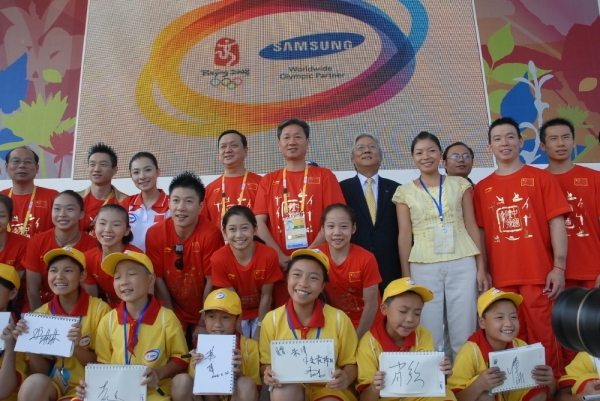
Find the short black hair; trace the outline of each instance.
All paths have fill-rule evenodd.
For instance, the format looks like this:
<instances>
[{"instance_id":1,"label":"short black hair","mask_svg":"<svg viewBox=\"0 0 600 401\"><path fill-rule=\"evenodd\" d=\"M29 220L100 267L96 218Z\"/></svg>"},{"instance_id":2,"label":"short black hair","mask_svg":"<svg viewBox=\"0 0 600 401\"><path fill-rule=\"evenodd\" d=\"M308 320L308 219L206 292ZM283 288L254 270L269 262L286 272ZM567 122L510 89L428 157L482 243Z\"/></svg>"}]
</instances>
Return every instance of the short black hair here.
<instances>
[{"instance_id":1,"label":"short black hair","mask_svg":"<svg viewBox=\"0 0 600 401\"><path fill-rule=\"evenodd\" d=\"M68 259L74 262L79 268L80 272L82 272L85 270L82 264L74 258L70 256L66 255L58 255L50 260L47 266L48 271L53 264L62 260Z\"/></svg>"},{"instance_id":2,"label":"short black hair","mask_svg":"<svg viewBox=\"0 0 600 401\"><path fill-rule=\"evenodd\" d=\"M85 210L83 198L76 192L72 190L68 189L63 191L59 193L53 197L52 204L54 204L54 201L59 197L63 195L66 195L72 197L77 203L82 211Z\"/></svg>"},{"instance_id":3,"label":"short black hair","mask_svg":"<svg viewBox=\"0 0 600 401\"><path fill-rule=\"evenodd\" d=\"M2 194L0 194L0 204L4 204L7 210L9 218L9 222L12 221L13 214L14 210L14 205L12 199L6 195Z\"/></svg>"},{"instance_id":4,"label":"short black hair","mask_svg":"<svg viewBox=\"0 0 600 401\"><path fill-rule=\"evenodd\" d=\"M226 130L220 134L217 141L217 145L219 145L221 138L226 135L231 134L235 134L239 136L244 149L248 147L247 143L247 139L245 135L236 130Z\"/></svg>"},{"instance_id":5,"label":"short black hair","mask_svg":"<svg viewBox=\"0 0 600 401\"><path fill-rule=\"evenodd\" d=\"M277 139L279 140L282 132L285 127L292 125L296 125L300 126L303 130L305 134L307 139L309 138L310 134L310 128L307 122L303 120L296 118L293 118L286 120L280 124L277 128Z\"/></svg>"},{"instance_id":6,"label":"short black hair","mask_svg":"<svg viewBox=\"0 0 600 401\"><path fill-rule=\"evenodd\" d=\"M98 142L90 147L88 151L87 159L88 163L90 158L93 154L100 153L109 155L111 162L111 167L114 168L117 166L118 162L116 151L111 147L107 145L102 142Z\"/></svg>"},{"instance_id":7,"label":"short black hair","mask_svg":"<svg viewBox=\"0 0 600 401\"><path fill-rule=\"evenodd\" d=\"M502 125L509 125L513 126L518 134L519 138L522 138L521 132L519 126L519 125L513 118L509 117L501 117L492 122L493 123L489 126L488 133L488 143L492 144L491 143L491 131L496 127Z\"/></svg>"},{"instance_id":8,"label":"short black hair","mask_svg":"<svg viewBox=\"0 0 600 401\"><path fill-rule=\"evenodd\" d=\"M455 146L463 146L467 148L471 155L471 158L474 159L474 150L464 143L460 141L457 141L447 146L443 153L442 159L447 161L447 157L450 149Z\"/></svg>"},{"instance_id":9,"label":"short black hair","mask_svg":"<svg viewBox=\"0 0 600 401\"><path fill-rule=\"evenodd\" d=\"M327 216L331 211L336 210L341 210L347 213L352 225L356 225L356 213L351 207L344 204L336 203L337 204L332 204L326 207L323 212L321 218L321 227L324 227L326 220Z\"/></svg>"},{"instance_id":10,"label":"short black hair","mask_svg":"<svg viewBox=\"0 0 600 401\"><path fill-rule=\"evenodd\" d=\"M25 149L30 151L33 155L35 163L37 166L39 163L39 158L38 154L29 147L27 146L21 146L8 150L10 151L6 154L5 161L7 164L10 160L11 153L15 150L20 149Z\"/></svg>"},{"instance_id":11,"label":"short black hair","mask_svg":"<svg viewBox=\"0 0 600 401\"><path fill-rule=\"evenodd\" d=\"M314 261L319 264L322 268L324 275L324 283L330 282L329 281L329 277L328 272L326 268L321 261L316 258L316 257L309 255L301 255L294 257L294 259L290 260L285 270L285 274L287 278L291 269L295 263L300 260L309 260Z\"/></svg>"},{"instance_id":12,"label":"short black hair","mask_svg":"<svg viewBox=\"0 0 600 401\"><path fill-rule=\"evenodd\" d=\"M200 177L196 175L192 172L184 171L173 178L169 186L169 194L172 195L174 189L179 188L188 188L193 190L198 195L200 203L204 201L205 193L205 187Z\"/></svg>"},{"instance_id":13,"label":"short black hair","mask_svg":"<svg viewBox=\"0 0 600 401\"><path fill-rule=\"evenodd\" d=\"M428 139L433 141L441 151L442 149L441 144L437 136L433 134L426 131L421 131L413 140L411 143L411 154L415 153L414 152L414 149L416 145L419 141Z\"/></svg>"},{"instance_id":14,"label":"short black hair","mask_svg":"<svg viewBox=\"0 0 600 401\"><path fill-rule=\"evenodd\" d=\"M567 126L572 134L573 139L575 139L575 129L573 124L567 119L558 117L559 118L554 118L544 122L539 131L539 135L541 143L546 144L546 129L555 126Z\"/></svg>"},{"instance_id":15,"label":"short black hair","mask_svg":"<svg viewBox=\"0 0 600 401\"><path fill-rule=\"evenodd\" d=\"M143 158L148 158L157 169L158 169L158 163L156 158L152 153L148 152L137 152L131 159L129 163L129 169L131 172L131 167L133 162L136 160Z\"/></svg>"}]
</instances>

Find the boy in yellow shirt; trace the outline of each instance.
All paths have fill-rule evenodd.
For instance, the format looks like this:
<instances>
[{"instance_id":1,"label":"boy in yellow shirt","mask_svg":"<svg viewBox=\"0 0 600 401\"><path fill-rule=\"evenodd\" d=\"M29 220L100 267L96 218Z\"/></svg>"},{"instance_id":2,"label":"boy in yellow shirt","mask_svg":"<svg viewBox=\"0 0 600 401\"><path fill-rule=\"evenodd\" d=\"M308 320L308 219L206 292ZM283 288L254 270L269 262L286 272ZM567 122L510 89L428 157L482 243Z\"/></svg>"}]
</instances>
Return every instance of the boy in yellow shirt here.
<instances>
[{"instance_id":1,"label":"boy in yellow shirt","mask_svg":"<svg viewBox=\"0 0 600 401\"><path fill-rule=\"evenodd\" d=\"M83 379L86 364L96 362L96 354L94 350L97 344L97 332L101 319L110 311L110 307L100 299L88 295L81 286L86 275L84 254L69 246L48 251L44 257L44 261L48 266L48 284L54 295L53 299L39 308L35 313L81 317L80 323L73 324L67 338L75 344L73 356L67 358L61 357L48 357L36 354L29 354L29 366L33 374L26 379L21 386L18 396L18 400L55 401L70 400L75 396L77 383ZM13 333L17 336L28 330L26 321L21 319L17 324Z\"/></svg>"},{"instance_id":2,"label":"boy in yellow shirt","mask_svg":"<svg viewBox=\"0 0 600 401\"><path fill-rule=\"evenodd\" d=\"M448 385L456 395L457 401L491 401L495 398L504 401L545 401L548 395L552 396L556 390L556 384L551 367L544 365L536 366L532 373L533 378L540 387L517 390L492 395L488 392L503 383L506 378L506 373L501 371L496 367L489 368L489 353L506 349L528 345L516 337L519 330L519 324L517 308L524 299L521 295L510 292L504 292L498 289L491 288L479 297L477 306L480 329L473 334L461 348L456 357L452 375L449 379Z\"/></svg>"},{"instance_id":3,"label":"boy in yellow shirt","mask_svg":"<svg viewBox=\"0 0 600 401\"><path fill-rule=\"evenodd\" d=\"M560 378L558 383L559 391L556 397L557 401L582 401L582 396L596 395L600 395L600 388L599 371L598 373L595 358L585 352L579 352L570 364L566 368L566 374Z\"/></svg>"},{"instance_id":4,"label":"boy in yellow shirt","mask_svg":"<svg viewBox=\"0 0 600 401\"><path fill-rule=\"evenodd\" d=\"M406 352L435 351L433 338L431 334L426 328L419 325L420 317L424 303L434 299L431 291L425 287L417 285L409 276L392 281L387 287L384 292L380 309L385 318L375 322L369 331L361 339L358 346L356 359L358 364L358 382L357 389L360 393L360 401L375 401L380 399L380 392L385 386L385 372L379 370L379 357L382 352ZM448 357L444 357L444 361L440 363L440 368L445 375L450 375L453 371ZM445 398L435 398L435 400L455 400L453 393L447 389ZM434 400L434 398L406 398L413 401L420 400ZM395 398L382 398L389 401Z\"/></svg>"},{"instance_id":5,"label":"boy in yellow shirt","mask_svg":"<svg viewBox=\"0 0 600 401\"><path fill-rule=\"evenodd\" d=\"M256 401L258 397L257 386L261 385L259 369L259 349L258 342L240 334L237 329L241 323L242 307L241 300L236 292L226 289L219 289L210 293L205 300L203 311L207 334L224 335L236 335L236 346L232 362L236 379L234 392L230 401ZM202 401L202 396L192 394L195 371L195 365L205 357L199 353L192 352L193 356L189 368L189 373L178 374L173 380L172 401Z\"/></svg>"},{"instance_id":6,"label":"boy in yellow shirt","mask_svg":"<svg viewBox=\"0 0 600 401\"><path fill-rule=\"evenodd\" d=\"M111 253L103 261L101 267L108 274L114 277L114 288L121 301L118 306L104 317L99 326L96 348L99 363L112 364L134 364L147 366L142 384L148 386L147 401L170 401L171 377L186 368L189 364L181 358L187 351L185 339L180 322L172 311L163 307L153 295L148 293L155 283L155 277L152 262L145 254L126 250L124 253ZM77 388L77 397L81 399L85 397L86 383L82 380Z\"/></svg>"}]
</instances>

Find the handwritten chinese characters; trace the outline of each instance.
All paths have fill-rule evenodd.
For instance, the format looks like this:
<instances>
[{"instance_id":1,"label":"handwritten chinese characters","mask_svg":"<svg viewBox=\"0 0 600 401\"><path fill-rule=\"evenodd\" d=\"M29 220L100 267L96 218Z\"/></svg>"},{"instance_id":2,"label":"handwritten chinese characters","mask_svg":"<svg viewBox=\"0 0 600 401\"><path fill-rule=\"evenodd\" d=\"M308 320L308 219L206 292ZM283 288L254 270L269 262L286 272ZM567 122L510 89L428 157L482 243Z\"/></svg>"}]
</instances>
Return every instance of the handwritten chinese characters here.
<instances>
[{"instance_id":1,"label":"handwritten chinese characters","mask_svg":"<svg viewBox=\"0 0 600 401\"><path fill-rule=\"evenodd\" d=\"M545 365L545 361L544 348L539 342L528 346L513 348L502 351L494 352L489 353L490 367L499 367L501 371L506 372L506 379L503 384L493 389L491 393L496 393L518 389L527 388L536 386L535 380L532 377L531 373L536 365Z\"/></svg>"},{"instance_id":2,"label":"handwritten chinese characters","mask_svg":"<svg viewBox=\"0 0 600 401\"><path fill-rule=\"evenodd\" d=\"M417 395L420 397L439 397L445 395L445 379L439 365L445 355L441 352L382 352L380 358L380 365L379 370L386 372L384 387L381 391L381 397L413 397Z\"/></svg>"},{"instance_id":3,"label":"handwritten chinese characters","mask_svg":"<svg viewBox=\"0 0 600 401\"><path fill-rule=\"evenodd\" d=\"M74 343L68 340L67 335L73 324L78 323L81 318L75 317L46 315L37 313L29 313L22 316L28 327L28 332L20 335L17 340L15 350L19 352L27 352L45 355L68 357L72 356L74 347Z\"/></svg>"},{"instance_id":4,"label":"handwritten chinese characters","mask_svg":"<svg viewBox=\"0 0 600 401\"><path fill-rule=\"evenodd\" d=\"M195 372L193 393L199 395L208 395L215 394L224 395L233 393L235 376L233 372L232 362L235 348L236 348L236 335L198 335L198 341L197 352L203 355L202 361L195 365Z\"/></svg>"},{"instance_id":5,"label":"handwritten chinese characters","mask_svg":"<svg viewBox=\"0 0 600 401\"><path fill-rule=\"evenodd\" d=\"M271 342L271 356L272 368L276 376L281 383L296 383L327 382L331 380L331 376L335 368L335 361L334 344L332 339L320 339L318 340L280 340Z\"/></svg>"}]
</instances>

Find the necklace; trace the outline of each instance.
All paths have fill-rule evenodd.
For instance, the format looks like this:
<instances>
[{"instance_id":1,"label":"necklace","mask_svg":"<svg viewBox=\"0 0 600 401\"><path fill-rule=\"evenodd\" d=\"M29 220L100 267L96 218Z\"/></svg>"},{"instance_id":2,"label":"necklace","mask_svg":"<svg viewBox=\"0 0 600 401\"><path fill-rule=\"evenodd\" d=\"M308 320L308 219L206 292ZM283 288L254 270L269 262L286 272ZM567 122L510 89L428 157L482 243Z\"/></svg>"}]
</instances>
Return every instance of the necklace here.
<instances>
[{"instance_id":1,"label":"necklace","mask_svg":"<svg viewBox=\"0 0 600 401\"><path fill-rule=\"evenodd\" d=\"M64 242L60 241L55 232L54 237L56 242L61 248L65 246L66 245L73 245L77 243L81 237L82 233L81 231L78 231L78 233L75 238L72 239Z\"/></svg>"}]
</instances>

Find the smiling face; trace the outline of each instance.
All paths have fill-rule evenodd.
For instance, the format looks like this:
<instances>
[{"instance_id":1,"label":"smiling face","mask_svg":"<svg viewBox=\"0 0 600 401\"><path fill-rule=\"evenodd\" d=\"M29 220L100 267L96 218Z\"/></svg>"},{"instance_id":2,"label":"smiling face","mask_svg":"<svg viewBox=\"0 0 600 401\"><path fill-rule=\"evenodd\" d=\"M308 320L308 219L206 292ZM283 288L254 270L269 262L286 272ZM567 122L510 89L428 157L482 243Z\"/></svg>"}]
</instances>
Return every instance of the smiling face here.
<instances>
[{"instance_id":1,"label":"smiling face","mask_svg":"<svg viewBox=\"0 0 600 401\"><path fill-rule=\"evenodd\" d=\"M495 350L505 349L507 343L511 342L518 334L520 328L516 306L511 300L503 299L495 302L487 308L483 314L483 317L479 317L479 324L480 328L485 330L486 337Z\"/></svg>"},{"instance_id":2,"label":"smiling face","mask_svg":"<svg viewBox=\"0 0 600 401\"><path fill-rule=\"evenodd\" d=\"M235 334L237 324L238 316L219 310L209 310L204 312L205 316L205 323L208 334L226 335L230 335Z\"/></svg>"},{"instance_id":3,"label":"smiling face","mask_svg":"<svg viewBox=\"0 0 600 401\"><path fill-rule=\"evenodd\" d=\"M96 237L102 246L110 247L122 243L123 237L129 234L130 230L128 226L128 215L116 210L106 209L100 211L96 218L95 231Z\"/></svg>"},{"instance_id":4,"label":"smiling face","mask_svg":"<svg viewBox=\"0 0 600 401\"><path fill-rule=\"evenodd\" d=\"M6 287L2 284L0 282L0 312L5 312L7 308L9 303L12 299L16 298L18 291L16 288L10 289Z\"/></svg>"},{"instance_id":5,"label":"smiling face","mask_svg":"<svg viewBox=\"0 0 600 401\"><path fill-rule=\"evenodd\" d=\"M142 158L137 159L132 162L130 171L132 180L137 188L141 191L147 191L156 187L157 185L157 179L160 175L160 171L149 158L142 157Z\"/></svg>"},{"instance_id":6,"label":"smiling face","mask_svg":"<svg viewBox=\"0 0 600 401\"><path fill-rule=\"evenodd\" d=\"M298 305L308 305L312 304L323 290L325 285L325 280L324 269L316 260L306 259L300 259L293 264L288 273L287 281L288 291L294 303Z\"/></svg>"},{"instance_id":7,"label":"smiling face","mask_svg":"<svg viewBox=\"0 0 600 401\"><path fill-rule=\"evenodd\" d=\"M308 149L309 141L302 127L294 123L283 128L281 135L278 141L279 150L286 160L304 160Z\"/></svg>"},{"instance_id":8,"label":"smiling face","mask_svg":"<svg viewBox=\"0 0 600 401\"><path fill-rule=\"evenodd\" d=\"M367 137L362 137L354 144L352 161L359 173L364 169L379 167L382 161L381 151L377 142L373 138Z\"/></svg>"},{"instance_id":9,"label":"smiling face","mask_svg":"<svg viewBox=\"0 0 600 401\"><path fill-rule=\"evenodd\" d=\"M69 257L65 257L58 260L53 261L48 268L48 283L53 293L60 296L70 294L78 290L79 287L85 278L86 274L85 270L81 271L80 268L73 259Z\"/></svg>"},{"instance_id":10,"label":"smiling face","mask_svg":"<svg viewBox=\"0 0 600 401\"><path fill-rule=\"evenodd\" d=\"M453 176L460 176L465 178L469 176L473 166L473 159L469 150L463 145L455 145L450 148L447 155L447 159L444 164L445 169L446 168L448 175Z\"/></svg>"},{"instance_id":11,"label":"smiling face","mask_svg":"<svg viewBox=\"0 0 600 401\"><path fill-rule=\"evenodd\" d=\"M18 148L13 150L10 154L10 159L7 161L6 166L7 173L13 182L25 183L32 182L34 179L39 169L39 165L35 163L34 153L31 150L22 148Z\"/></svg>"},{"instance_id":12,"label":"smiling face","mask_svg":"<svg viewBox=\"0 0 600 401\"><path fill-rule=\"evenodd\" d=\"M114 176L117 172L118 169L115 165L114 169L111 164L111 160L109 155L105 153L94 153L89 157L88 164L88 174L90 179L94 184L98 185L102 185L109 184Z\"/></svg>"},{"instance_id":13,"label":"smiling face","mask_svg":"<svg viewBox=\"0 0 600 401\"><path fill-rule=\"evenodd\" d=\"M386 317L386 331L395 342L403 342L408 335L415 330L420 323L420 318L424 303L422 297L414 292L409 291L398 295L388 304L384 302L381 306L381 311Z\"/></svg>"},{"instance_id":14,"label":"smiling face","mask_svg":"<svg viewBox=\"0 0 600 401\"><path fill-rule=\"evenodd\" d=\"M548 159L559 162L572 159L571 158L572 153L575 146L575 141L569 127L565 125L555 125L547 128L545 142L540 144L541 148L547 153Z\"/></svg>"},{"instance_id":15,"label":"smiling face","mask_svg":"<svg viewBox=\"0 0 600 401\"><path fill-rule=\"evenodd\" d=\"M331 248L338 250L344 249L345 247L349 247L352 234L356 231L356 225L352 222L349 214L345 211L339 208L334 208L328 212L325 218L324 224L322 228L327 242Z\"/></svg>"},{"instance_id":16,"label":"smiling face","mask_svg":"<svg viewBox=\"0 0 600 401\"><path fill-rule=\"evenodd\" d=\"M169 203L170 213L175 225L182 228L186 228L195 226L198 220L198 215L202 208L203 204L200 200L196 192L190 188L178 187L173 189L170 195Z\"/></svg>"},{"instance_id":17,"label":"smiling face","mask_svg":"<svg viewBox=\"0 0 600 401\"><path fill-rule=\"evenodd\" d=\"M496 158L498 163L507 164L519 159L519 151L523 144L523 140L519 136L519 134L511 124L504 124L494 127L490 133L490 143L488 147L492 152Z\"/></svg>"},{"instance_id":18,"label":"smiling face","mask_svg":"<svg viewBox=\"0 0 600 401\"><path fill-rule=\"evenodd\" d=\"M150 273L143 265L131 260L125 260L120 262L116 265L113 284L116 293L120 299L126 302L135 302L143 298L146 299L148 292L154 285L155 275Z\"/></svg>"},{"instance_id":19,"label":"smiling face","mask_svg":"<svg viewBox=\"0 0 600 401\"><path fill-rule=\"evenodd\" d=\"M242 142L241 137L234 133L222 135L218 145L218 154L220 163L225 167L243 166L247 153L247 149L244 148Z\"/></svg>"},{"instance_id":20,"label":"smiling face","mask_svg":"<svg viewBox=\"0 0 600 401\"><path fill-rule=\"evenodd\" d=\"M253 244L254 237L258 231L257 227L253 227L252 223L248 219L241 215L233 215L229 217L223 233L231 247L240 250L244 250Z\"/></svg>"},{"instance_id":21,"label":"smiling face","mask_svg":"<svg viewBox=\"0 0 600 401\"><path fill-rule=\"evenodd\" d=\"M55 227L63 231L66 231L78 225L80 220L84 217L84 212L76 201L71 195L64 194L55 198L52 209L52 221Z\"/></svg>"},{"instance_id":22,"label":"smiling face","mask_svg":"<svg viewBox=\"0 0 600 401\"><path fill-rule=\"evenodd\" d=\"M430 139L423 139L416 142L412 156L413 156L413 160L417 168L423 173L431 173L437 171L442 155L442 151L434 141Z\"/></svg>"}]
</instances>

